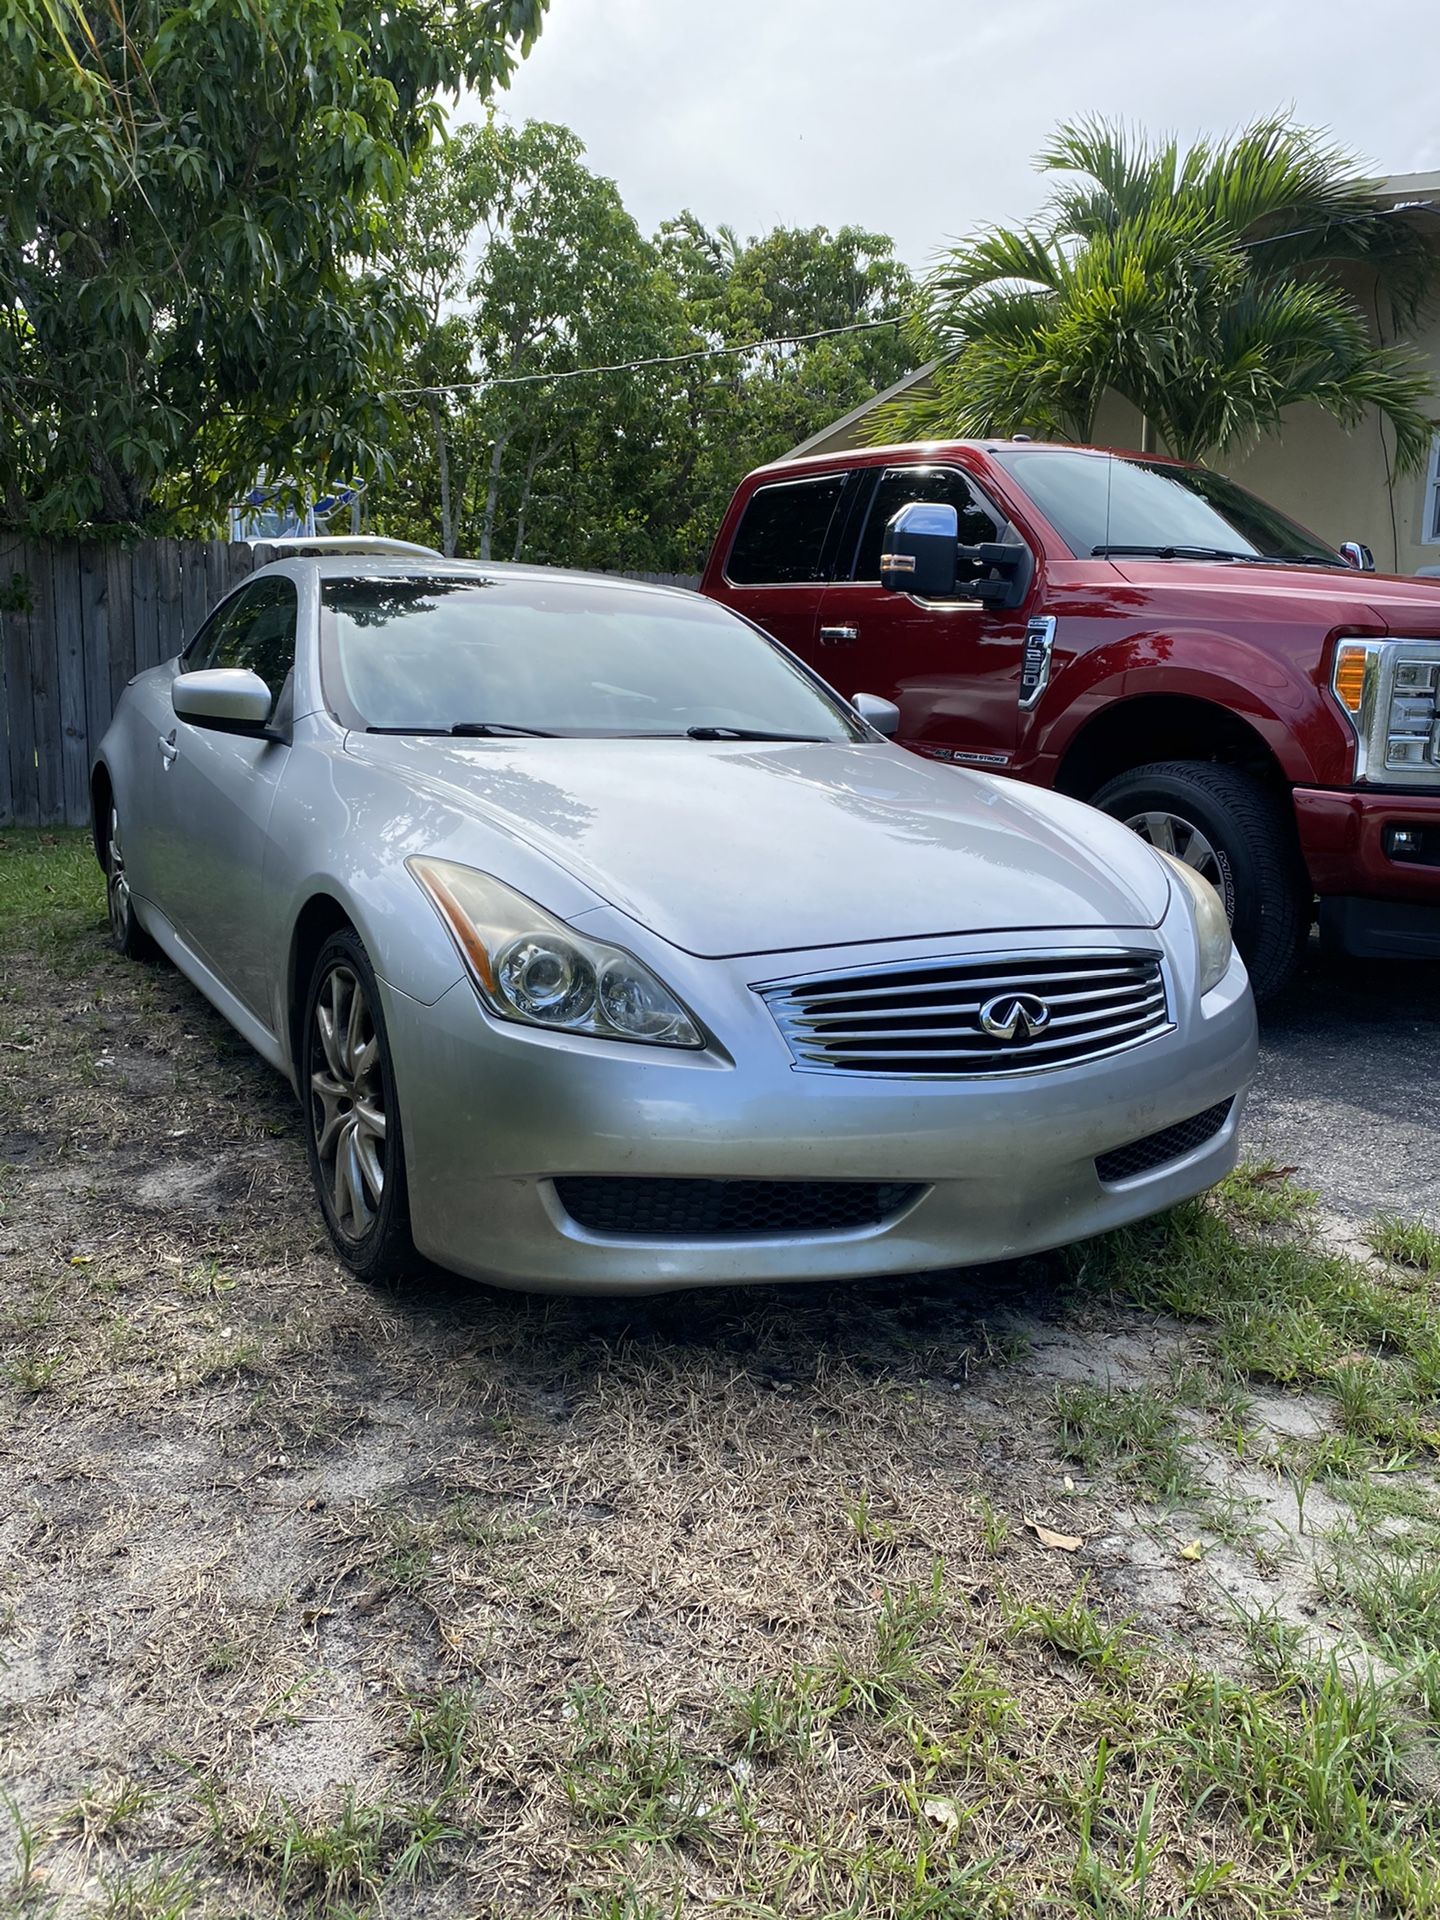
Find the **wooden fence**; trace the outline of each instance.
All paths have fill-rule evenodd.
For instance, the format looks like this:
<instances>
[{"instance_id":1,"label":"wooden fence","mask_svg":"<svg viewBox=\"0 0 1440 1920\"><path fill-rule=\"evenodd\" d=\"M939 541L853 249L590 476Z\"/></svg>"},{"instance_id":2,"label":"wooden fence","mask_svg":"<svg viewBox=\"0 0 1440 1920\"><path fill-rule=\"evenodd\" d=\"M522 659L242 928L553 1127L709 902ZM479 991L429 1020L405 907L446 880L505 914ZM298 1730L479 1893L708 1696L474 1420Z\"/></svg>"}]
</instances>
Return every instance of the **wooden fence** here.
<instances>
[{"instance_id":1,"label":"wooden fence","mask_svg":"<svg viewBox=\"0 0 1440 1920\"><path fill-rule=\"evenodd\" d=\"M0 825L85 825L89 818L89 774L96 749L128 678L179 653L217 599L275 553L269 546L244 543L157 540L126 546L72 541L26 542L0 537ZM628 577L694 587L697 576L637 574Z\"/></svg>"}]
</instances>

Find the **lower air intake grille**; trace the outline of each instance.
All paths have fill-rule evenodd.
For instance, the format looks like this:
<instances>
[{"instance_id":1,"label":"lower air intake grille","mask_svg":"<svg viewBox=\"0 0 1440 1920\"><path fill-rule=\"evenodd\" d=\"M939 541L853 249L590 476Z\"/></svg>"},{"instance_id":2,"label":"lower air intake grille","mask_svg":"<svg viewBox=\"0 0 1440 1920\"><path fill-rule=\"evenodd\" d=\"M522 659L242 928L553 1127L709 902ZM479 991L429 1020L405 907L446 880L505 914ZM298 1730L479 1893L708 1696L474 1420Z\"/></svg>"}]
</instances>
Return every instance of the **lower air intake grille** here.
<instances>
[{"instance_id":1,"label":"lower air intake grille","mask_svg":"<svg viewBox=\"0 0 1440 1920\"><path fill-rule=\"evenodd\" d=\"M845 1231L880 1225L897 1214L924 1190L919 1184L829 1181L726 1180L572 1176L554 1182L559 1201L573 1220L586 1231L620 1237L663 1239L760 1237Z\"/></svg>"},{"instance_id":2,"label":"lower air intake grille","mask_svg":"<svg viewBox=\"0 0 1440 1920\"><path fill-rule=\"evenodd\" d=\"M1220 1131L1229 1115L1233 1102L1228 1099L1198 1114L1151 1135L1098 1156L1095 1163L1098 1176L1103 1183L1112 1184L1124 1181L1156 1169L1202 1146Z\"/></svg>"},{"instance_id":3,"label":"lower air intake grille","mask_svg":"<svg viewBox=\"0 0 1440 1920\"><path fill-rule=\"evenodd\" d=\"M873 1075L978 1077L1071 1067L1128 1049L1170 1030L1166 991L1157 953L1114 949L992 954L904 963L757 986L786 1040L796 1065L805 1070L830 1069Z\"/></svg>"}]
</instances>

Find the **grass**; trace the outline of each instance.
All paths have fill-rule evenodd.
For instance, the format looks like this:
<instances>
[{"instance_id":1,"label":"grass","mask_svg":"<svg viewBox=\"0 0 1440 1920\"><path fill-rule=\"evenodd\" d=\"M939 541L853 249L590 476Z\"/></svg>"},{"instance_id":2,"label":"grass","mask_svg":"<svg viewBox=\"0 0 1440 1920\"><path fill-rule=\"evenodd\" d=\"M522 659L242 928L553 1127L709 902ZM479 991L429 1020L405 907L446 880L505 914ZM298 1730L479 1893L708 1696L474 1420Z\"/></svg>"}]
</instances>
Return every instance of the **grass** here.
<instances>
[{"instance_id":1,"label":"grass","mask_svg":"<svg viewBox=\"0 0 1440 1920\"><path fill-rule=\"evenodd\" d=\"M360 1799L353 1788L345 1790L338 1808L329 1816L306 1815L284 1800L265 1806L251 1816L227 1819L221 1811L213 1810L216 1844L232 1864L263 1886L285 1912L295 1903L311 1904L326 1916L341 1911L341 1903L369 1908L389 1889L435 1876L444 1850L464 1837L449 1821L443 1804Z\"/></svg>"},{"instance_id":2,"label":"grass","mask_svg":"<svg viewBox=\"0 0 1440 1920\"><path fill-rule=\"evenodd\" d=\"M6 945L33 944L57 970L71 973L81 950L92 948L96 926L104 917L104 882L88 831L69 829L40 830L4 829L0 831L0 937Z\"/></svg>"},{"instance_id":3,"label":"grass","mask_svg":"<svg viewBox=\"0 0 1440 1920\"><path fill-rule=\"evenodd\" d=\"M342 1278L317 1233L291 1097L166 967L129 968L104 947L100 878L83 835L0 835L0 1409L10 1440L0 1479L14 1547L0 1575L13 1805L0 1806L0 1914L90 1920L381 1920L385 1914L484 1913L491 1920L1020 1920L1334 1920L1440 1920L1435 1744L1440 1735L1440 1519L1434 1510L1440 1334L1422 1239L1387 1239L1383 1262L1335 1255L1308 1196L1275 1167L1246 1168L1210 1202L1014 1272L609 1303L516 1300L417 1273L392 1294ZM1085 1385L1045 1371L1057 1337L1085 1359ZM1297 1394L1319 1431L1265 1422ZM1276 1491L1288 1532L1261 1513L1256 1486ZM1225 1606L1222 1572L1251 1600Z\"/></svg>"},{"instance_id":4,"label":"grass","mask_svg":"<svg viewBox=\"0 0 1440 1920\"><path fill-rule=\"evenodd\" d=\"M585 1684L572 1689L567 1702L575 1729L574 1751L562 1778L566 1795L575 1811L598 1830L606 1847L704 1842L712 1833L712 1815L725 1790L712 1788L704 1761L686 1749L673 1718L647 1697L639 1714L628 1719L604 1684Z\"/></svg>"},{"instance_id":5,"label":"grass","mask_svg":"<svg viewBox=\"0 0 1440 1920\"><path fill-rule=\"evenodd\" d=\"M1420 1222L1406 1220L1393 1214L1378 1215L1366 1232L1367 1242L1379 1256L1397 1266L1409 1268L1424 1274L1440 1274L1440 1233Z\"/></svg>"},{"instance_id":6,"label":"grass","mask_svg":"<svg viewBox=\"0 0 1440 1920\"><path fill-rule=\"evenodd\" d=\"M1203 1323L1211 1332L1214 1358L1231 1378L1322 1390L1335 1400L1345 1430L1380 1447L1425 1457L1440 1452L1440 1319L1430 1298L1361 1262L1298 1240L1238 1235L1214 1207L1195 1201L1157 1218L1072 1251L1067 1257L1072 1280L1084 1292L1127 1301Z\"/></svg>"},{"instance_id":7,"label":"grass","mask_svg":"<svg viewBox=\"0 0 1440 1920\"><path fill-rule=\"evenodd\" d=\"M1061 1606L1032 1602L1019 1607L1010 1614L1010 1631L1018 1638L1027 1639L1078 1662L1099 1677L1115 1682L1133 1679L1142 1664L1129 1621L1108 1626L1086 1601L1084 1590L1079 1589Z\"/></svg>"},{"instance_id":8,"label":"grass","mask_svg":"<svg viewBox=\"0 0 1440 1920\"><path fill-rule=\"evenodd\" d=\"M1401 1670L1415 1673L1430 1710L1434 1714L1435 1661L1440 1655L1440 1551L1433 1542L1417 1544L1403 1539L1380 1547L1366 1542L1340 1548L1326 1582L1328 1594L1353 1606L1365 1624L1370 1641L1381 1656Z\"/></svg>"},{"instance_id":9,"label":"grass","mask_svg":"<svg viewBox=\"0 0 1440 1920\"><path fill-rule=\"evenodd\" d=\"M1092 1471L1105 1464L1113 1467L1124 1481L1165 1499L1176 1501L1190 1491L1195 1482L1186 1456L1190 1440L1177 1423L1172 1402L1158 1389L1112 1390L1088 1384L1060 1388L1055 1396L1060 1448L1064 1457Z\"/></svg>"},{"instance_id":10,"label":"grass","mask_svg":"<svg viewBox=\"0 0 1440 1920\"><path fill-rule=\"evenodd\" d=\"M1223 1179L1215 1191L1215 1203L1234 1221L1246 1227L1271 1227L1292 1225L1303 1219L1313 1208L1320 1196L1316 1191L1299 1187L1289 1177L1293 1170L1277 1166L1274 1162L1243 1162Z\"/></svg>"}]
</instances>

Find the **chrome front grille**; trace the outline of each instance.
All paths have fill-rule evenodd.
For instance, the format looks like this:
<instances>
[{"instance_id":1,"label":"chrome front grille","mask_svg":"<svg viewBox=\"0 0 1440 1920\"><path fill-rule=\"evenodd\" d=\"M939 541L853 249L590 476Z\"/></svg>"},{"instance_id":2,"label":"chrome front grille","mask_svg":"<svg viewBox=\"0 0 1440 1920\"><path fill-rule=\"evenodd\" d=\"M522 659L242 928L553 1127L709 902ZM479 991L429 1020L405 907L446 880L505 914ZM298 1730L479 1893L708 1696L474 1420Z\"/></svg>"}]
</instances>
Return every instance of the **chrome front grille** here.
<instances>
[{"instance_id":1,"label":"chrome front grille","mask_svg":"<svg viewBox=\"0 0 1440 1920\"><path fill-rule=\"evenodd\" d=\"M1169 1030L1171 1025L1160 959L1155 951L1073 950L920 961L759 985L756 989L766 1001L800 1069L908 1076L997 1076L1071 1066L1126 1050ZM1002 1034L1017 995L1031 1015L1009 1039ZM1047 1015L1041 1025L1036 1001Z\"/></svg>"}]
</instances>

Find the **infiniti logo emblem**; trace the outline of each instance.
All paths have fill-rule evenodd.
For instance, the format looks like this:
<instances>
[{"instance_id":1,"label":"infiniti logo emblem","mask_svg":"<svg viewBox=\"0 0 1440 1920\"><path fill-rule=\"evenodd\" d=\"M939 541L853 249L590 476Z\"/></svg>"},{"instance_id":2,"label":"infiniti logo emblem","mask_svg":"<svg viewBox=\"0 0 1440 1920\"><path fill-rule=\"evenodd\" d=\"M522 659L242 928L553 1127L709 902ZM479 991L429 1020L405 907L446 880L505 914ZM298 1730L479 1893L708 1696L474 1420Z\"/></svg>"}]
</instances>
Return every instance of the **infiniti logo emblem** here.
<instances>
[{"instance_id":1,"label":"infiniti logo emblem","mask_svg":"<svg viewBox=\"0 0 1440 1920\"><path fill-rule=\"evenodd\" d=\"M1034 995L1009 993L995 996L981 1007L979 1018L981 1027L986 1034L1003 1041L1030 1040L1044 1032L1051 1020L1051 1010L1045 1002Z\"/></svg>"}]
</instances>

